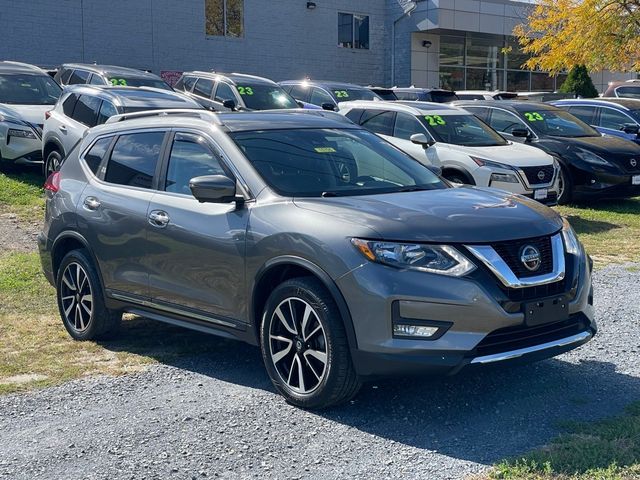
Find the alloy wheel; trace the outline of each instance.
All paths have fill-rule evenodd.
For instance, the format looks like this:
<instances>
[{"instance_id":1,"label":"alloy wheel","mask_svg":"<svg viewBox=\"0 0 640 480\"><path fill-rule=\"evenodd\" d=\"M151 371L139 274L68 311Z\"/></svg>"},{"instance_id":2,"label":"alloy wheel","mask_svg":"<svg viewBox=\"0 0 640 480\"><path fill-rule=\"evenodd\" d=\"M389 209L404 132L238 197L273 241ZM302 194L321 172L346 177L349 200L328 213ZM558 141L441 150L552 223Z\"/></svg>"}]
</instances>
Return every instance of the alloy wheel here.
<instances>
[{"instance_id":1,"label":"alloy wheel","mask_svg":"<svg viewBox=\"0 0 640 480\"><path fill-rule=\"evenodd\" d=\"M46 168L46 176L47 178L53 173L59 170L61 163L61 158L57 152L53 152L47 157Z\"/></svg>"},{"instance_id":2,"label":"alloy wheel","mask_svg":"<svg viewBox=\"0 0 640 480\"><path fill-rule=\"evenodd\" d=\"M291 297L282 301L273 312L270 324L269 337L269 343L271 360L281 380L294 392L300 394L308 394L314 391L322 382L327 372L327 365L328 357L325 331L319 318L312 306L303 299L295 297Z\"/></svg>"},{"instance_id":3,"label":"alloy wheel","mask_svg":"<svg viewBox=\"0 0 640 480\"><path fill-rule=\"evenodd\" d=\"M67 265L62 276L62 282L60 288L60 295L63 313L65 322L77 332L84 332L89 326L93 310L93 299L91 287L87 273L79 263L73 262Z\"/></svg>"}]
</instances>

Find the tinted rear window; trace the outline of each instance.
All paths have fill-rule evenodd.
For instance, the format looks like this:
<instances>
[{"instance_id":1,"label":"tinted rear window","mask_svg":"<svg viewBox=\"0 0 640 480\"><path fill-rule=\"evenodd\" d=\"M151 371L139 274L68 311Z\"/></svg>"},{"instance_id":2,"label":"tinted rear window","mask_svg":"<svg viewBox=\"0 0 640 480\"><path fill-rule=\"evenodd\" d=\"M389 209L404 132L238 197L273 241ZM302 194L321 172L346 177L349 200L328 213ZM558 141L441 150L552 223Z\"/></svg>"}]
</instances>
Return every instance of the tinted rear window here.
<instances>
[{"instance_id":1,"label":"tinted rear window","mask_svg":"<svg viewBox=\"0 0 640 480\"><path fill-rule=\"evenodd\" d=\"M97 175L98 169L114 137L107 137L98 140L94 144L86 154L84 157L85 162L93 173Z\"/></svg>"},{"instance_id":2,"label":"tinted rear window","mask_svg":"<svg viewBox=\"0 0 640 480\"><path fill-rule=\"evenodd\" d=\"M81 95L77 102L74 110L72 116L73 119L89 127L94 127L97 123L98 112L102 101L98 98L87 95Z\"/></svg>"},{"instance_id":3,"label":"tinted rear window","mask_svg":"<svg viewBox=\"0 0 640 480\"><path fill-rule=\"evenodd\" d=\"M445 103L454 101L458 100L458 96L452 92L435 92L431 91L430 94L432 102L441 103Z\"/></svg>"},{"instance_id":4,"label":"tinted rear window","mask_svg":"<svg viewBox=\"0 0 640 480\"><path fill-rule=\"evenodd\" d=\"M124 135L119 137L113 149L107 168L105 181L116 184L150 189L152 184L162 144L165 136L165 132L149 132Z\"/></svg>"}]
</instances>

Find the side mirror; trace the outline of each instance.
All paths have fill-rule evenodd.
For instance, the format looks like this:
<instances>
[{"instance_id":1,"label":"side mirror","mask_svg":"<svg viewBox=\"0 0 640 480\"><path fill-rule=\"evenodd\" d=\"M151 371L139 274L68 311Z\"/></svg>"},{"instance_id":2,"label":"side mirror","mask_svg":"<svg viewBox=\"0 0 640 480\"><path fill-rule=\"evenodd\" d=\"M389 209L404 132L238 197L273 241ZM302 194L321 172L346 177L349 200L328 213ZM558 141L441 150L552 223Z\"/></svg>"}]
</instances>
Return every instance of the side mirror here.
<instances>
[{"instance_id":1,"label":"side mirror","mask_svg":"<svg viewBox=\"0 0 640 480\"><path fill-rule=\"evenodd\" d=\"M515 137L524 138L528 138L530 133L528 129L524 128L515 128L511 130L511 135Z\"/></svg>"},{"instance_id":2,"label":"side mirror","mask_svg":"<svg viewBox=\"0 0 640 480\"><path fill-rule=\"evenodd\" d=\"M635 124L625 124L621 129L624 133L629 134L633 134L638 135L640 132L640 126L639 126Z\"/></svg>"},{"instance_id":3,"label":"side mirror","mask_svg":"<svg viewBox=\"0 0 640 480\"><path fill-rule=\"evenodd\" d=\"M414 134L410 136L410 141L415 144L422 145L425 149L430 147L434 145L435 143L436 142L431 139L429 139L426 135L422 133L417 133L419 134Z\"/></svg>"},{"instance_id":4,"label":"side mirror","mask_svg":"<svg viewBox=\"0 0 640 480\"><path fill-rule=\"evenodd\" d=\"M223 105L224 107L233 111L237 110L236 109L236 102L233 100L228 99L230 100L224 100Z\"/></svg>"},{"instance_id":5,"label":"side mirror","mask_svg":"<svg viewBox=\"0 0 640 480\"><path fill-rule=\"evenodd\" d=\"M332 103L326 102L328 103L323 103L321 106L323 110L334 111L336 111L336 105L335 105Z\"/></svg>"},{"instance_id":6,"label":"side mirror","mask_svg":"<svg viewBox=\"0 0 640 480\"><path fill-rule=\"evenodd\" d=\"M236 195L236 181L224 175L208 175L192 178L189 183L190 189L194 197L201 203L228 203L240 200Z\"/></svg>"},{"instance_id":7,"label":"side mirror","mask_svg":"<svg viewBox=\"0 0 640 480\"><path fill-rule=\"evenodd\" d=\"M304 103L298 100L296 100L296 102L299 108L304 108Z\"/></svg>"}]
</instances>

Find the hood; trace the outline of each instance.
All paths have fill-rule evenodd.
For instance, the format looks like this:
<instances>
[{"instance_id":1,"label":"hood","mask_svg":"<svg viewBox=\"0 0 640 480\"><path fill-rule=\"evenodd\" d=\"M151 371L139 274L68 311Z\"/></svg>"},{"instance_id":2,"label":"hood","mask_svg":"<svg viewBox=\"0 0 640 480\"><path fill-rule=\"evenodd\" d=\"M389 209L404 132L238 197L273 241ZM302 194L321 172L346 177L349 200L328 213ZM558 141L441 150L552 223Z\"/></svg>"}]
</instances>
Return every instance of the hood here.
<instances>
[{"instance_id":1,"label":"hood","mask_svg":"<svg viewBox=\"0 0 640 480\"><path fill-rule=\"evenodd\" d=\"M366 226L376 231L381 239L399 241L445 243L486 243L534 237L553 234L562 228L562 218L548 207L524 197L495 189L484 189L472 187L462 187L427 191L333 198L295 198L294 203L300 208L326 215L348 223Z\"/></svg>"},{"instance_id":2,"label":"hood","mask_svg":"<svg viewBox=\"0 0 640 480\"><path fill-rule=\"evenodd\" d=\"M543 137L538 142L557 153L570 153L577 148L585 149L605 158L628 155L635 156L640 155L640 146L628 140L612 136L603 136L599 137L581 137L577 138L565 137Z\"/></svg>"},{"instance_id":3,"label":"hood","mask_svg":"<svg viewBox=\"0 0 640 480\"><path fill-rule=\"evenodd\" d=\"M508 144L504 145L481 147L473 147L448 144L447 147L452 150L484 159L518 167L529 166L538 166L549 165L553 163L553 159L543 151L534 147L513 142L509 142Z\"/></svg>"},{"instance_id":4,"label":"hood","mask_svg":"<svg viewBox=\"0 0 640 480\"><path fill-rule=\"evenodd\" d=\"M11 117L34 124L43 125L45 118L45 112L53 109L55 105L23 105L13 104L9 105L5 104L0 104L0 114L4 114Z\"/></svg>"}]
</instances>

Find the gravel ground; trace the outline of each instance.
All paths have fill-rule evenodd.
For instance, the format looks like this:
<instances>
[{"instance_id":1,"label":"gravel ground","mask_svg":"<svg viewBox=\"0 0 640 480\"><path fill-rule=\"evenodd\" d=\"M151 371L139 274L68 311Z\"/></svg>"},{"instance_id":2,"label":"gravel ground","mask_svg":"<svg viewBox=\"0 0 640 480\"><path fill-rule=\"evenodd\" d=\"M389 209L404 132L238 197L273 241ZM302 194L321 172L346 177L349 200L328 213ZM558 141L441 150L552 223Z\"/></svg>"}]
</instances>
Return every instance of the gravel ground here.
<instances>
[{"instance_id":1,"label":"gravel ground","mask_svg":"<svg viewBox=\"0 0 640 480\"><path fill-rule=\"evenodd\" d=\"M619 413L627 403L640 399L639 328L640 270L638 265L608 267L596 273L596 298L600 332L595 340L578 350L534 365L462 375L446 379L399 379L366 385L353 403L321 413L304 412L288 405L272 390L256 348L211 337L218 346L214 354L154 367L143 373L119 377L87 378L37 392L0 397L0 479L129 479L253 478L406 478L459 479L483 470L496 461L540 446L557 434L560 420L590 420Z\"/></svg>"},{"instance_id":2,"label":"gravel ground","mask_svg":"<svg viewBox=\"0 0 640 480\"><path fill-rule=\"evenodd\" d=\"M38 234L41 229L41 222L27 222L19 221L17 215L10 213L0 213L0 244L4 250L27 252L31 252L37 249L36 243Z\"/></svg>"}]
</instances>

